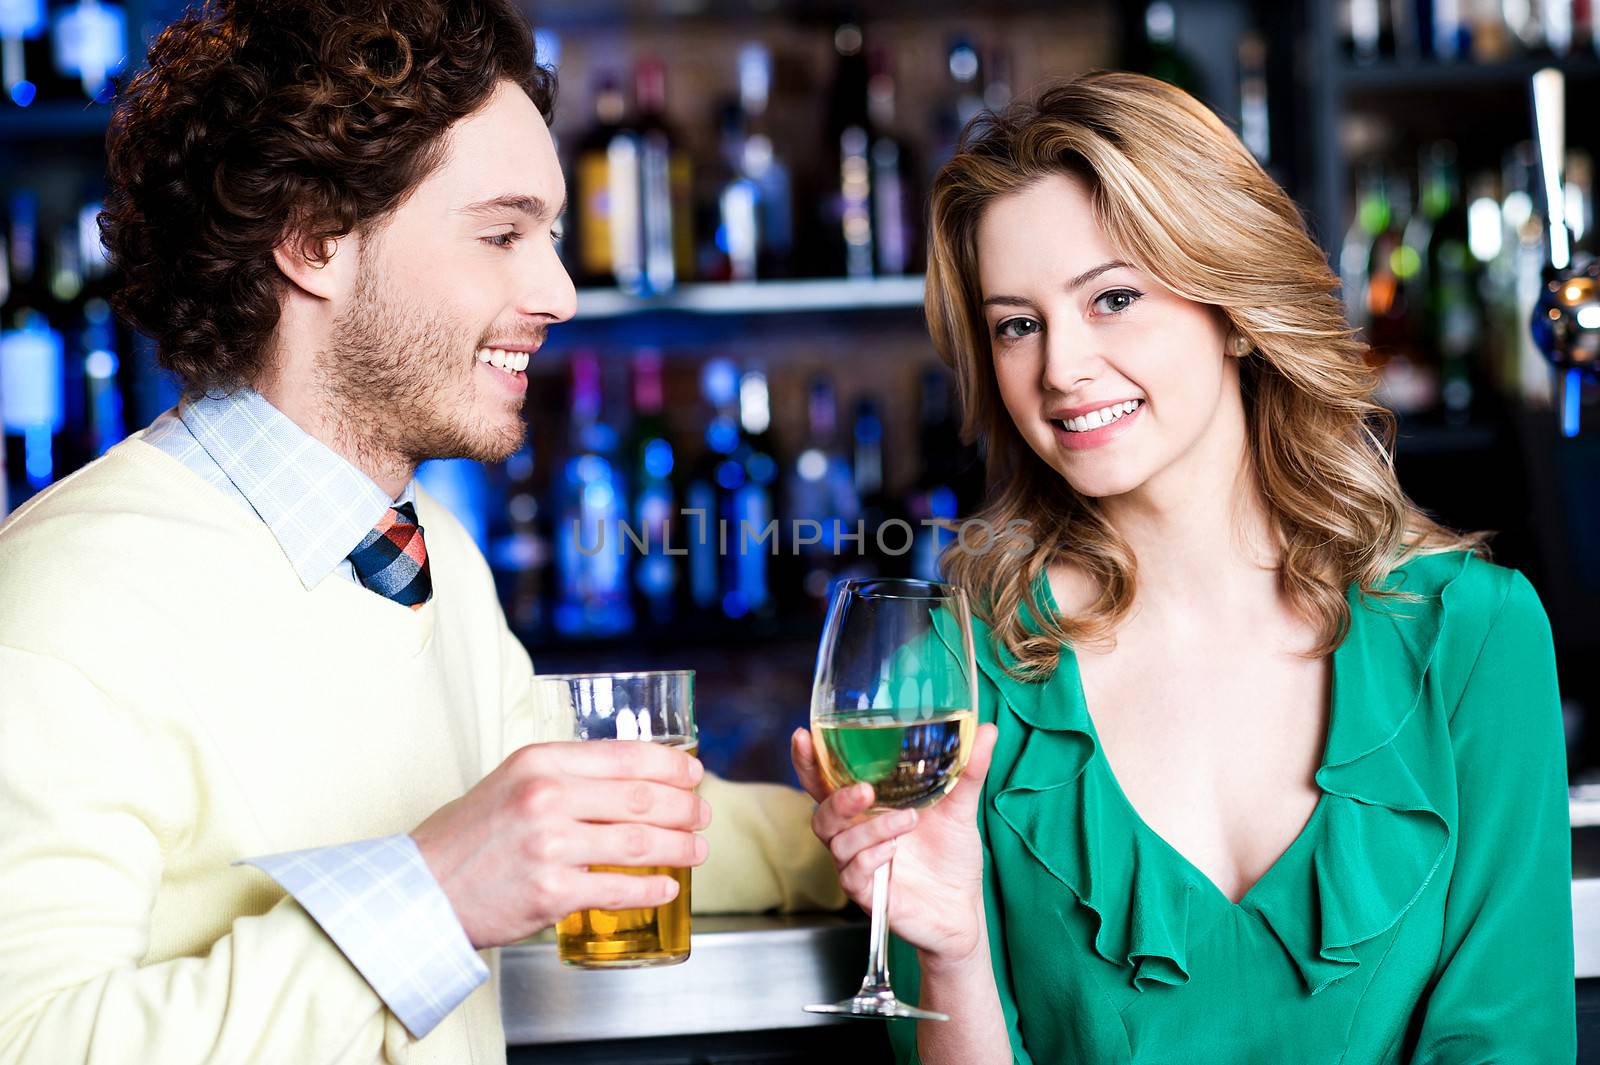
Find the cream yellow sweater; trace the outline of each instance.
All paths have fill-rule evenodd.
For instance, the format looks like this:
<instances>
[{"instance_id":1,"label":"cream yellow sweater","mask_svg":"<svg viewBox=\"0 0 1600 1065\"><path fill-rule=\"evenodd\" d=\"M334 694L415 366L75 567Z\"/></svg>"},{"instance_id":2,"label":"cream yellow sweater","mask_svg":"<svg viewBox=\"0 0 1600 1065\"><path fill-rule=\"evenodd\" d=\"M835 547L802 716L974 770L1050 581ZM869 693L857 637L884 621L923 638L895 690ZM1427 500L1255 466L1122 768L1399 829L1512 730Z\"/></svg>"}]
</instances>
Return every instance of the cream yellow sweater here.
<instances>
[{"instance_id":1,"label":"cream yellow sweater","mask_svg":"<svg viewBox=\"0 0 1600 1065\"><path fill-rule=\"evenodd\" d=\"M504 623L487 566L464 531L433 499L417 493L436 594L421 611L402 611L349 581L328 578L307 592L264 523L137 436L21 509L0 528L0 1064L265 1062L298 1065L329 1062L503 1063L495 951L484 952L494 976L423 1040L413 1040L313 920L267 876L235 859L404 832L471 786L518 745L565 736L562 722L538 720L527 700L531 663ZM837 906L842 900L825 854L806 829L811 805L798 791L706 781L703 792L714 807L710 862L695 873L694 902L700 911Z\"/></svg>"}]
</instances>

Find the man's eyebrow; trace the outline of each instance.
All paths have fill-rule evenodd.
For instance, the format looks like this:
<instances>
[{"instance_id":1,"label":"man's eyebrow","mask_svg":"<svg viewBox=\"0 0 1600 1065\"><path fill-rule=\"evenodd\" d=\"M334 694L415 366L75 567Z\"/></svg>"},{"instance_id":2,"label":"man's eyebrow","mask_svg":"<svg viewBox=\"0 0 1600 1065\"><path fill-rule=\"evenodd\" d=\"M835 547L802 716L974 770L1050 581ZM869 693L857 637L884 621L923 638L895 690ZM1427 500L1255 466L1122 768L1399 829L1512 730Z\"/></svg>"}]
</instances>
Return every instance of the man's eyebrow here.
<instances>
[{"instance_id":1,"label":"man's eyebrow","mask_svg":"<svg viewBox=\"0 0 1600 1065\"><path fill-rule=\"evenodd\" d=\"M564 201L561 208L551 212L546 201L539 197L530 195L510 194L470 204L459 209L459 213L471 215L485 215L508 211L525 214L537 221L554 220L565 206Z\"/></svg>"},{"instance_id":2,"label":"man's eyebrow","mask_svg":"<svg viewBox=\"0 0 1600 1065\"><path fill-rule=\"evenodd\" d=\"M1067 291L1075 291L1103 274L1119 268L1131 268L1131 264L1120 260L1112 260L1096 266L1069 280L1065 287ZM1008 295L995 295L986 298L983 302L984 306L1030 307L1032 302L1021 297Z\"/></svg>"}]
</instances>

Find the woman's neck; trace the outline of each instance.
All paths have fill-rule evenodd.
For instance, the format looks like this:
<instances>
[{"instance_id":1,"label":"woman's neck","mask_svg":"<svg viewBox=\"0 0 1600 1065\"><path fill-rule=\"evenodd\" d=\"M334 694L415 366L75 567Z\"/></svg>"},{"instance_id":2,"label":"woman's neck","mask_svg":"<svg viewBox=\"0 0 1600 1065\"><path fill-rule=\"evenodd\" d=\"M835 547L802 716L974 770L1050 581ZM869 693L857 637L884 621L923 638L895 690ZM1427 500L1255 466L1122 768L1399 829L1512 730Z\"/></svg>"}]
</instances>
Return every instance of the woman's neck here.
<instances>
[{"instance_id":1,"label":"woman's neck","mask_svg":"<svg viewBox=\"0 0 1600 1065\"><path fill-rule=\"evenodd\" d=\"M1259 604L1262 593L1276 593L1278 557L1268 512L1245 454L1231 469L1216 466L1217 477L1174 477L1145 491L1099 501L1102 514L1128 545L1137 561L1137 599L1143 609L1188 611L1197 608L1212 616L1232 605Z\"/></svg>"}]
</instances>

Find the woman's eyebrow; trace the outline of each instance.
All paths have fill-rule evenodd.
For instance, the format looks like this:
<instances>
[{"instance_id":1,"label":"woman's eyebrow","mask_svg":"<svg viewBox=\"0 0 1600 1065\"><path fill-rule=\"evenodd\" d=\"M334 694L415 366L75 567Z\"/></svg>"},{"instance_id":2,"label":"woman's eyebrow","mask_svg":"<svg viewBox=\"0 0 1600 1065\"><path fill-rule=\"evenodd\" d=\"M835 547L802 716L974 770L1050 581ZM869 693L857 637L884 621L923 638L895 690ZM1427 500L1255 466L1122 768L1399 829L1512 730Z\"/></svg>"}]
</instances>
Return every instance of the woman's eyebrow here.
<instances>
[{"instance_id":1,"label":"woman's eyebrow","mask_svg":"<svg viewBox=\"0 0 1600 1065\"><path fill-rule=\"evenodd\" d=\"M1064 288L1070 292L1078 290L1103 274L1119 268L1131 268L1131 264L1121 260L1112 260L1096 266L1071 279ZM983 307L995 306L1012 307L1032 307L1032 301L1018 296L999 294L984 298Z\"/></svg>"}]
</instances>

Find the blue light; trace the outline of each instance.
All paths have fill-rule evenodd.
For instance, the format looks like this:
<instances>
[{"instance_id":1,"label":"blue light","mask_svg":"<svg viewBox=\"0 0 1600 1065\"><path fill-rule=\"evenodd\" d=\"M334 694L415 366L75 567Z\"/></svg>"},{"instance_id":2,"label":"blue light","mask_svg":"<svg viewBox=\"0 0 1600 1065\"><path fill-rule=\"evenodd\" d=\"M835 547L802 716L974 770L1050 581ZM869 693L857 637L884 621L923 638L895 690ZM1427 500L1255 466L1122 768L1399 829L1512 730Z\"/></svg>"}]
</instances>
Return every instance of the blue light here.
<instances>
[{"instance_id":1,"label":"blue light","mask_svg":"<svg viewBox=\"0 0 1600 1065\"><path fill-rule=\"evenodd\" d=\"M725 489L732 490L737 488L744 482L745 474L743 466L736 461L728 460L718 465L716 472L716 479L719 485Z\"/></svg>"},{"instance_id":2,"label":"blue light","mask_svg":"<svg viewBox=\"0 0 1600 1065\"><path fill-rule=\"evenodd\" d=\"M466 459L435 459L422 464L415 473L418 483L456 517L482 551L488 548L489 517L499 505L485 470L480 463Z\"/></svg>"},{"instance_id":3,"label":"blue light","mask_svg":"<svg viewBox=\"0 0 1600 1065\"><path fill-rule=\"evenodd\" d=\"M13 101L18 107L28 107L35 100L37 93L37 88L31 81L23 80L12 87L10 94Z\"/></svg>"},{"instance_id":4,"label":"blue light","mask_svg":"<svg viewBox=\"0 0 1600 1065\"><path fill-rule=\"evenodd\" d=\"M119 363L115 354L107 350L99 349L93 351L85 358L85 371L88 377L99 380L105 380L114 377L118 371Z\"/></svg>"},{"instance_id":5,"label":"blue light","mask_svg":"<svg viewBox=\"0 0 1600 1065\"><path fill-rule=\"evenodd\" d=\"M51 426L43 424L31 424L24 430L25 452L25 468L29 485L36 489L49 485L53 477L52 435Z\"/></svg>"},{"instance_id":6,"label":"blue light","mask_svg":"<svg viewBox=\"0 0 1600 1065\"><path fill-rule=\"evenodd\" d=\"M674 467L674 456L671 444L663 439L657 438L649 441L644 448L643 464L647 473L652 477L665 478L670 475Z\"/></svg>"},{"instance_id":7,"label":"blue light","mask_svg":"<svg viewBox=\"0 0 1600 1065\"><path fill-rule=\"evenodd\" d=\"M1582 371L1576 367L1566 370L1563 394L1564 401L1561 416L1561 427L1563 435L1568 438L1576 437L1580 431L1581 415Z\"/></svg>"},{"instance_id":8,"label":"blue light","mask_svg":"<svg viewBox=\"0 0 1600 1065\"><path fill-rule=\"evenodd\" d=\"M708 426L706 432L706 444L714 451L724 454L731 453L738 446L738 427L729 419L724 417L713 420Z\"/></svg>"},{"instance_id":9,"label":"blue light","mask_svg":"<svg viewBox=\"0 0 1600 1065\"><path fill-rule=\"evenodd\" d=\"M739 618L748 613L748 605L743 594L736 590L731 590L724 595L722 601L722 609L725 616L729 618Z\"/></svg>"},{"instance_id":10,"label":"blue light","mask_svg":"<svg viewBox=\"0 0 1600 1065\"><path fill-rule=\"evenodd\" d=\"M777 472L776 464L771 457L763 453L757 453L749 459L748 468L751 479L759 484L767 484L773 481Z\"/></svg>"}]
</instances>

